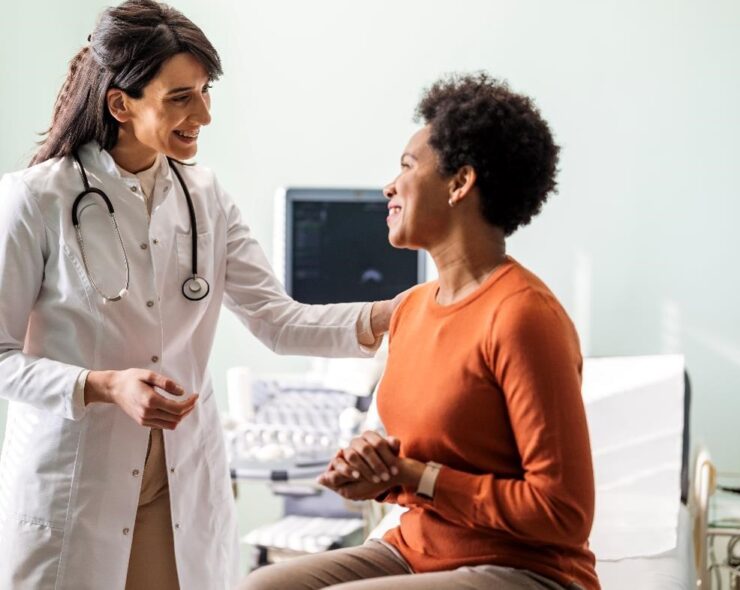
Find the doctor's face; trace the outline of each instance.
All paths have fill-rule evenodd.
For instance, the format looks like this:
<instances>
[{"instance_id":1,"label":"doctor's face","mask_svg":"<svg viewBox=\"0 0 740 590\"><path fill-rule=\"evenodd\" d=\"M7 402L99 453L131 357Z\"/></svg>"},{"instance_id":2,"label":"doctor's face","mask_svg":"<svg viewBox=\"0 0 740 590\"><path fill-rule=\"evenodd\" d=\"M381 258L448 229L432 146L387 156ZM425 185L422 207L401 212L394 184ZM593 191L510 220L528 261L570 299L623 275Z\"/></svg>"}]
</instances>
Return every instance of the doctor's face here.
<instances>
[{"instance_id":1,"label":"doctor's face","mask_svg":"<svg viewBox=\"0 0 740 590\"><path fill-rule=\"evenodd\" d=\"M179 160L191 159L196 155L198 135L202 126L210 124L210 80L207 71L198 59L189 53L180 53L165 61L159 72L144 88L142 97L137 99L125 96L127 120L122 123L127 142L133 141L132 147L146 151L161 153Z\"/></svg>"}]
</instances>

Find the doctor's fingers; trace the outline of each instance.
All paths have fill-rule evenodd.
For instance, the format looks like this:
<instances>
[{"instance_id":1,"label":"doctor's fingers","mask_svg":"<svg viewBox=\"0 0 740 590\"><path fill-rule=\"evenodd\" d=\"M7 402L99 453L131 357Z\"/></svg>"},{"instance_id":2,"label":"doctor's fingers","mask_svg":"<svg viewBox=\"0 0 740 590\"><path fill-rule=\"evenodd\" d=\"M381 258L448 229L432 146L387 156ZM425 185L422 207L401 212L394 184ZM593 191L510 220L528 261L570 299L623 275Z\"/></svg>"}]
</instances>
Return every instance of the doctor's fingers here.
<instances>
[{"instance_id":1,"label":"doctor's fingers","mask_svg":"<svg viewBox=\"0 0 740 590\"><path fill-rule=\"evenodd\" d=\"M161 410L173 416L182 418L193 409L199 397L197 393L185 400L179 401L171 400L160 395L153 391L145 405L145 409L150 410Z\"/></svg>"},{"instance_id":2,"label":"doctor's fingers","mask_svg":"<svg viewBox=\"0 0 740 590\"><path fill-rule=\"evenodd\" d=\"M145 420L142 422L142 426L154 429L165 430L175 430L177 423L173 422L169 422L160 420Z\"/></svg>"},{"instance_id":3,"label":"doctor's fingers","mask_svg":"<svg viewBox=\"0 0 740 590\"><path fill-rule=\"evenodd\" d=\"M144 426L148 426L151 428L163 428L167 430L174 430L177 426L183 420L185 416L175 416L161 410L148 410L141 416L141 424Z\"/></svg>"},{"instance_id":4,"label":"doctor's fingers","mask_svg":"<svg viewBox=\"0 0 740 590\"><path fill-rule=\"evenodd\" d=\"M139 377L141 381L152 386L158 387L171 394L180 396L185 394L185 389L171 379L157 373L150 371L142 371L142 375Z\"/></svg>"}]
</instances>

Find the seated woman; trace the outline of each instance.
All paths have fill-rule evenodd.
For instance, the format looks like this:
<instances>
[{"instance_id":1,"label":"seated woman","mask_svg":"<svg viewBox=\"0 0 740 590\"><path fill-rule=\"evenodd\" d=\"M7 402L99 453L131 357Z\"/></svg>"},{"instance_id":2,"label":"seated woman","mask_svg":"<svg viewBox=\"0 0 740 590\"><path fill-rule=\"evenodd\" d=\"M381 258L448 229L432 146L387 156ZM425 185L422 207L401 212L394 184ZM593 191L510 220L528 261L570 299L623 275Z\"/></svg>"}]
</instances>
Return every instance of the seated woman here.
<instances>
[{"instance_id":1,"label":"seated woman","mask_svg":"<svg viewBox=\"0 0 740 590\"><path fill-rule=\"evenodd\" d=\"M411 138L401 157L401 173L387 186L389 239L395 247L428 250L439 271L439 279L412 289L392 318L388 364L378 394L378 408L389 438L368 431L338 453L319 482L352 499L375 498L409 507L398 528L363 546L298 558L257 570L247 577L242 589L369 590L392 589L599 589L588 541L594 510L594 484L589 439L580 386L582 361L575 327L547 285L505 253L505 238L532 219L554 188L559 149L533 102L484 74L441 79L427 91L416 111L425 124Z\"/></svg>"}]
</instances>

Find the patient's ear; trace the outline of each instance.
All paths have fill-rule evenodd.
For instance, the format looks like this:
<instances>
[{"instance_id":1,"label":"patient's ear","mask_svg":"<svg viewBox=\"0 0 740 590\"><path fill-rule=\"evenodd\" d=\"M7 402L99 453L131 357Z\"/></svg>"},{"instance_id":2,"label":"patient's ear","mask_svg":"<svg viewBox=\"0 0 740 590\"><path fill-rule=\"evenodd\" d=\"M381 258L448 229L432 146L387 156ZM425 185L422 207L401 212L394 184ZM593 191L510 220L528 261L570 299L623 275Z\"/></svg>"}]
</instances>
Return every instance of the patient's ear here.
<instances>
[{"instance_id":1,"label":"patient's ear","mask_svg":"<svg viewBox=\"0 0 740 590\"><path fill-rule=\"evenodd\" d=\"M453 175L449 182L449 201L451 206L453 206L467 197L471 192L477 180L477 175L474 168L469 165L464 165Z\"/></svg>"}]
</instances>

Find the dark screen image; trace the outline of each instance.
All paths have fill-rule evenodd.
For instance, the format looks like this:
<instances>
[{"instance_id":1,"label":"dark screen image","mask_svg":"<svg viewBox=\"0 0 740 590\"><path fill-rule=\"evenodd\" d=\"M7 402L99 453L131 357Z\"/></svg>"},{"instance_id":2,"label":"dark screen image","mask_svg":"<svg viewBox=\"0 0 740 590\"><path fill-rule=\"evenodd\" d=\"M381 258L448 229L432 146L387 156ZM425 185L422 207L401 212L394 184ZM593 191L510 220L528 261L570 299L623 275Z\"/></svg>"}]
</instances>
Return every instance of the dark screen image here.
<instances>
[{"instance_id":1,"label":"dark screen image","mask_svg":"<svg viewBox=\"0 0 740 590\"><path fill-rule=\"evenodd\" d=\"M324 303L370 301L390 298L418 282L418 255L416 251L395 249L388 243L386 219L388 213L386 201L370 202L294 201L292 220L292 268L288 269L292 277L292 297L302 303Z\"/></svg>"}]
</instances>

